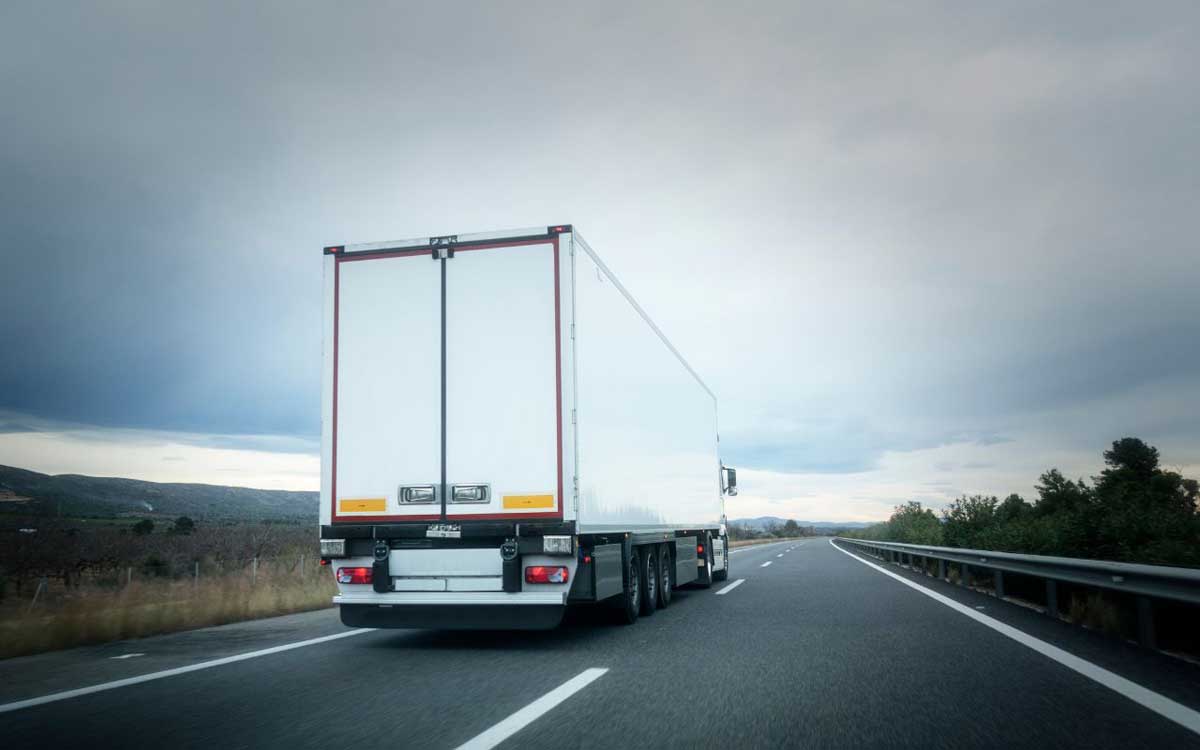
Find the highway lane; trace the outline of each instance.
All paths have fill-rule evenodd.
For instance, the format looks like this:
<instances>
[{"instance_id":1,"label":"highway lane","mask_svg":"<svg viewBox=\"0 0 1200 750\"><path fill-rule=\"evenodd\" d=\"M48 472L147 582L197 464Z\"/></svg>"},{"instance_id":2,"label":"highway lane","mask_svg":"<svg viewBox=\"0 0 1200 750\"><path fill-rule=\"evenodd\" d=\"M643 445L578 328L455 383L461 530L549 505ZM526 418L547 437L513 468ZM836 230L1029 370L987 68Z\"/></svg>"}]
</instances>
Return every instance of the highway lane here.
<instances>
[{"instance_id":1,"label":"highway lane","mask_svg":"<svg viewBox=\"0 0 1200 750\"><path fill-rule=\"evenodd\" d=\"M583 612L551 633L452 633L377 631L0 715L0 734L7 747L88 746L247 747L310 747L373 741L400 747L454 747L470 741L591 668L607 670L510 736L505 747L760 745L785 746L1200 747L1198 736L879 573L817 539L735 550L731 580L707 590L681 590L671 607L625 628ZM332 612L320 612L0 663L1 702L211 659L247 647L255 649L340 632ZM1200 667L1132 648L947 585L954 594L1074 652L1081 653L1192 707L1200 706ZM110 657L139 652L146 656L116 661Z\"/></svg>"}]
</instances>

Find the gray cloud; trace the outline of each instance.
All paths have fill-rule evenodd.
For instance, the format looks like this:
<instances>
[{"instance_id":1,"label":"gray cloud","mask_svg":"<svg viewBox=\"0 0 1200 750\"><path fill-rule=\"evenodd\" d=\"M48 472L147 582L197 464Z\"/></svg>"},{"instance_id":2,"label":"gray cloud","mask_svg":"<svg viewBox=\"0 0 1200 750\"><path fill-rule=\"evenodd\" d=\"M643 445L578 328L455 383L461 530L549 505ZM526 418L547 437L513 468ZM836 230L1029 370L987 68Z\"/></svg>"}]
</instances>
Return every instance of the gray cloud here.
<instances>
[{"instance_id":1,"label":"gray cloud","mask_svg":"<svg viewBox=\"0 0 1200 750\"><path fill-rule=\"evenodd\" d=\"M0 95L6 103L0 154L0 276L9 281L0 299L0 407L49 420L215 435L220 446L310 451L319 426L320 247L324 244L573 220L721 394L724 451L743 465L797 472L862 472L877 466L883 454L961 442L990 445L1033 427L1073 445L1091 445L1098 431L1142 432L1200 446L1200 405L1161 406L1155 392L1190 393L1200 381L1200 270L1192 225L1200 207L1196 32L1200 14L1192 4L1009 4L985 8L933 4L756 7L754 14L719 4L633 9L492 3L471 7L268 5L9 7L0 13ZM1087 407L1097 416L1060 430L1047 415Z\"/></svg>"}]
</instances>

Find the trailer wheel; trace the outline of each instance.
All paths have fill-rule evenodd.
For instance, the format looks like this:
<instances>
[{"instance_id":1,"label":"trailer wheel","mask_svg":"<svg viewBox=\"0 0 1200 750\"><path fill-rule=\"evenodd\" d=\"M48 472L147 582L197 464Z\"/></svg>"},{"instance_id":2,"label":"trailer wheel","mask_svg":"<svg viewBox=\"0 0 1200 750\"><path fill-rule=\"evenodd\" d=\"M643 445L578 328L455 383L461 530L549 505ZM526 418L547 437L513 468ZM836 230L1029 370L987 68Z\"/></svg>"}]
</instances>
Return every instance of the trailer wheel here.
<instances>
[{"instance_id":1,"label":"trailer wheel","mask_svg":"<svg viewBox=\"0 0 1200 750\"><path fill-rule=\"evenodd\" d=\"M618 620L624 624L634 624L638 618L640 611L642 589L639 572L639 556L635 548L631 548L625 573L625 583L623 592L618 598Z\"/></svg>"},{"instance_id":2,"label":"trailer wheel","mask_svg":"<svg viewBox=\"0 0 1200 750\"><path fill-rule=\"evenodd\" d=\"M669 545L662 545L657 556L657 561L659 572L659 586L658 605L660 609L668 606L672 598L672 590L675 578Z\"/></svg>"},{"instance_id":3,"label":"trailer wheel","mask_svg":"<svg viewBox=\"0 0 1200 750\"><path fill-rule=\"evenodd\" d=\"M711 536L706 534L704 541L705 566L701 570L696 582L702 588L710 588L714 579L714 575L712 570L713 560L713 556L711 544L712 542Z\"/></svg>"},{"instance_id":4,"label":"trailer wheel","mask_svg":"<svg viewBox=\"0 0 1200 750\"><path fill-rule=\"evenodd\" d=\"M725 561L725 565L724 569L713 574L713 581L722 582L728 579L730 564L730 551L727 537L721 540L724 545L724 549L725 553L724 557Z\"/></svg>"},{"instance_id":5,"label":"trailer wheel","mask_svg":"<svg viewBox=\"0 0 1200 750\"><path fill-rule=\"evenodd\" d=\"M652 615L657 608L659 594L658 557L654 547L645 547L643 553L639 557L639 572L641 579L641 615Z\"/></svg>"}]
</instances>

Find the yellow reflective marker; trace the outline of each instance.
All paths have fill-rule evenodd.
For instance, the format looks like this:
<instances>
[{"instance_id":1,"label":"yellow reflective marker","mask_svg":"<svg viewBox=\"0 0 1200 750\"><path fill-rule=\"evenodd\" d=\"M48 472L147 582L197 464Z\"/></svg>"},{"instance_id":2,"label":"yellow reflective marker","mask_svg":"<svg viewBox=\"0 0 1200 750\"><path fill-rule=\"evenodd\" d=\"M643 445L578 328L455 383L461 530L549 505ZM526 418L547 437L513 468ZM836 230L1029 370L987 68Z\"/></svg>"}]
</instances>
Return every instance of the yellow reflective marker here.
<instances>
[{"instance_id":1,"label":"yellow reflective marker","mask_svg":"<svg viewBox=\"0 0 1200 750\"><path fill-rule=\"evenodd\" d=\"M386 510L386 498L349 498L340 500L338 506L339 512L381 512Z\"/></svg>"},{"instance_id":2,"label":"yellow reflective marker","mask_svg":"<svg viewBox=\"0 0 1200 750\"><path fill-rule=\"evenodd\" d=\"M554 494L545 494L543 495L507 495L503 496L503 507L507 509L548 508L555 508Z\"/></svg>"}]
</instances>

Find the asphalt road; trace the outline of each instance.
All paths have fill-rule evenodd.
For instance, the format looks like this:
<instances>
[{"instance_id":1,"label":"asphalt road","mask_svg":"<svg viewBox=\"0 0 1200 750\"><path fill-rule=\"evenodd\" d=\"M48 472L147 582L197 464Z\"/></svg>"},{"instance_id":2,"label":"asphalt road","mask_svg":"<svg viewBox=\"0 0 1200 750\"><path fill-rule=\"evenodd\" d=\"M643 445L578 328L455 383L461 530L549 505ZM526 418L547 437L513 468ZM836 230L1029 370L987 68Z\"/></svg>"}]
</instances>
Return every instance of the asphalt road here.
<instances>
[{"instance_id":1,"label":"asphalt road","mask_svg":"<svg viewBox=\"0 0 1200 750\"><path fill-rule=\"evenodd\" d=\"M845 554L820 538L735 551L729 588L680 590L671 606L627 628L588 610L573 616L557 631L537 633L444 633L420 631L369 631L10 711L14 702L350 632L330 610L0 662L0 745L6 748L99 747L341 748L374 747L452 748L477 738L481 747L503 738L501 747L933 747L1200 748L1200 735L1155 711ZM1100 636L974 592L905 572L900 575L1147 689L1186 713L1200 708L1200 666Z\"/></svg>"}]
</instances>

